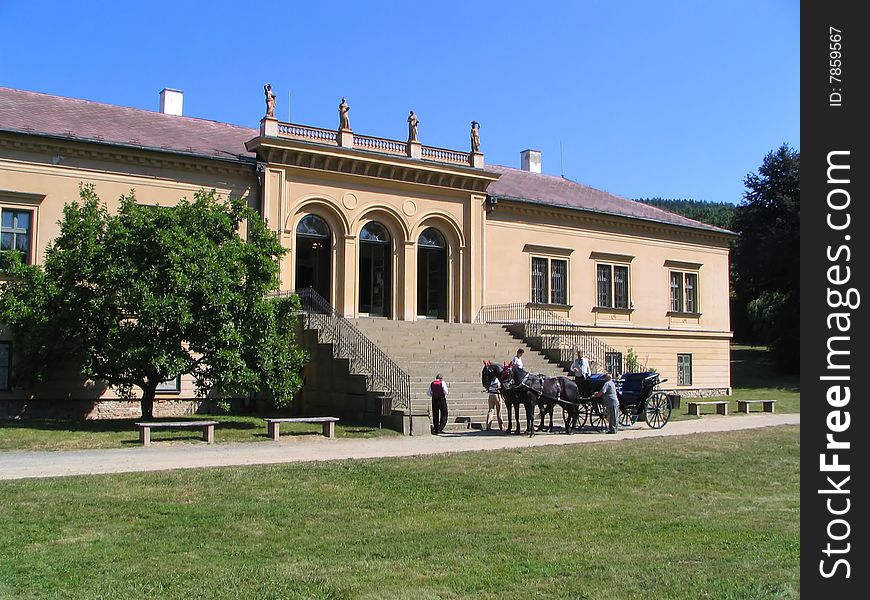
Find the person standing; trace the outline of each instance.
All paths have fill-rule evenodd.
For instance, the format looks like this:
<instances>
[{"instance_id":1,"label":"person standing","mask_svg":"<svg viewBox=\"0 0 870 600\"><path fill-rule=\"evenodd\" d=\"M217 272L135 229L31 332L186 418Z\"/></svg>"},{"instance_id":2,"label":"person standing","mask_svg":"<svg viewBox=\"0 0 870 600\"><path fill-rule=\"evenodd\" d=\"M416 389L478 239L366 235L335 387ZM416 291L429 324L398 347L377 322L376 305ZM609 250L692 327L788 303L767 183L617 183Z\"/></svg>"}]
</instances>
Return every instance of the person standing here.
<instances>
[{"instance_id":1,"label":"person standing","mask_svg":"<svg viewBox=\"0 0 870 600\"><path fill-rule=\"evenodd\" d=\"M611 375L609 372L605 374L605 382L601 390L592 395L596 398L602 398L605 406L608 412L609 427L607 433L610 434L617 434L619 426L618 416L619 410L619 402L616 387Z\"/></svg>"},{"instance_id":2,"label":"person standing","mask_svg":"<svg viewBox=\"0 0 870 600\"><path fill-rule=\"evenodd\" d=\"M590 369L588 359L585 358L583 351L578 350L575 358L571 365L570 369L575 378L575 379L579 386L581 380L589 379L590 373Z\"/></svg>"},{"instance_id":3,"label":"person standing","mask_svg":"<svg viewBox=\"0 0 870 600\"><path fill-rule=\"evenodd\" d=\"M432 399L433 434L442 433L447 423L448 415L448 410L446 398L448 393L448 388L440 372L430 384L427 393Z\"/></svg>"},{"instance_id":4,"label":"person standing","mask_svg":"<svg viewBox=\"0 0 870 600\"><path fill-rule=\"evenodd\" d=\"M501 383L497 376L494 376L487 389L488 393L488 406L489 408L486 421L486 431L491 430L493 415L497 418L499 426L499 430L503 432L503 420L500 414L501 404L501 398L499 392L501 387Z\"/></svg>"},{"instance_id":5,"label":"person standing","mask_svg":"<svg viewBox=\"0 0 870 600\"><path fill-rule=\"evenodd\" d=\"M524 369L523 364L522 358L524 353L524 349L519 348L515 356L510 363L515 367L522 370Z\"/></svg>"}]
</instances>

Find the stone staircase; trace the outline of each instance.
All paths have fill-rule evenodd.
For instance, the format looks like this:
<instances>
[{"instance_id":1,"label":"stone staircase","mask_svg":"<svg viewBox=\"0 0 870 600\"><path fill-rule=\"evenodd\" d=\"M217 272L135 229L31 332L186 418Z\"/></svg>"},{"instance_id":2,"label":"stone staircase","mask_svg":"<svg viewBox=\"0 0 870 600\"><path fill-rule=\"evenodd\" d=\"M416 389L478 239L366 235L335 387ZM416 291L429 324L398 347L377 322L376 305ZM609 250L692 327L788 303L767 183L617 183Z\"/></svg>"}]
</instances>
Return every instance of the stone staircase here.
<instances>
[{"instance_id":1,"label":"stone staircase","mask_svg":"<svg viewBox=\"0 0 870 600\"><path fill-rule=\"evenodd\" d=\"M510 360L519 348L524 348L524 366L531 372L554 376L568 374L556 364L515 337L500 325L455 323L431 320L423 320L414 322L372 318L347 319L402 368L410 376L412 413L424 414L431 408L431 401L426 392L430 383L437 373L441 373L448 385L448 429L475 428L484 426L488 408L486 391L482 387L480 377L484 359L502 363ZM503 407L502 416L506 424L507 418ZM521 420L526 416L521 408L520 414Z\"/></svg>"}]
</instances>

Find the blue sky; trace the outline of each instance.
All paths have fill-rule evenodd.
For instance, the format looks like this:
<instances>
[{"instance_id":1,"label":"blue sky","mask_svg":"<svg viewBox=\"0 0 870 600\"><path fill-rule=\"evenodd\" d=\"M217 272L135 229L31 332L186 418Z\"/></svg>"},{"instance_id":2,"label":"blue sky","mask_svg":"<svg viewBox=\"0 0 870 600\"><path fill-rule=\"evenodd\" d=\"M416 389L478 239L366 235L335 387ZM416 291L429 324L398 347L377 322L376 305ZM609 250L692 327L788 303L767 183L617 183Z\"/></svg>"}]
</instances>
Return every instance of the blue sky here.
<instances>
[{"instance_id":1,"label":"blue sky","mask_svg":"<svg viewBox=\"0 0 870 600\"><path fill-rule=\"evenodd\" d=\"M799 1L791 0L706 2L694 1L468 2L239 2L128 2L0 0L0 85L157 111L159 91L166 86L184 90L184 115L256 127L264 111L262 85L270 81L277 96L276 117L299 123L335 129L341 96L348 98L351 125L356 133L399 139L406 138L409 109L420 117L419 136L423 144L467 150L470 120L480 121L481 146L488 163L519 167L519 151L530 147L543 151L543 170L627 197L661 197L740 202L745 174L757 169L766 153L785 143L799 150Z\"/></svg>"}]
</instances>

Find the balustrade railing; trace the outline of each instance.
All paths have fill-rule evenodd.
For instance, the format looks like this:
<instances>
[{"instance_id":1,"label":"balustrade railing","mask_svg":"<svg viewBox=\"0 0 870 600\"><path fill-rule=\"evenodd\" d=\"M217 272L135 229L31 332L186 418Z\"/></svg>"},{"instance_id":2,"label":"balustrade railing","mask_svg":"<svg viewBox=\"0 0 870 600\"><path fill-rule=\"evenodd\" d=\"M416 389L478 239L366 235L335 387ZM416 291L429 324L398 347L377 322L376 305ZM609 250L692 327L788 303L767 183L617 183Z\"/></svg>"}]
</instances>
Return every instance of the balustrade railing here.
<instances>
[{"instance_id":1,"label":"balustrade railing","mask_svg":"<svg viewBox=\"0 0 870 600\"><path fill-rule=\"evenodd\" d=\"M460 163L458 164L470 165L470 154L468 153L433 147L426 146L422 146L421 151L422 158L441 162Z\"/></svg>"},{"instance_id":2,"label":"balustrade railing","mask_svg":"<svg viewBox=\"0 0 870 600\"><path fill-rule=\"evenodd\" d=\"M285 123L278 123L278 133L279 137L298 139L306 141L312 141L320 143L337 144L337 135L336 131L314 127Z\"/></svg>"},{"instance_id":3,"label":"balustrade railing","mask_svg":"<svg viewBox=\"0 0 870 600\"><path fill-rule=\"evenodd\" d=\"M578 350L583 352L590 362L590 366L594 372L605 368L607 353L622 353L588 332L578 325L547 309L524 303L490 305L482 307L474 322L521 326L523 338L533 346L540 346L541 351L567 369L573 361ZM626 371L646 371L645 366L639 363L632 365L624 364Z\"/></svg>"},{"instance_id":4,"label":"balustrade railing","mask_svg":"<svg viewBox=\"0 0 870 600\"><path fill-rule=\"evenodd\" d=\"M407 144L399 141L354 134L353 142L355 148L396 155L407 156Z\"/></svg>"},{"instance_id":5,"label":"balustrade railing","mask_svg":"<svg viewBox=\"0 0 870 600\"><path fill-rule=\"evenodd\" d=\"M334 145L339 145L338 131L290 123L278 123L278 137ZM397 156L410 156L410 150L407 142L357 134L353 134L353 148ZM471 153L428 146L421 146L421 157L425 160L469 166L471 162Z\"/></svg>"},{"instance_id":6,"label":"balustrade railing","mask_svg":"<svg viewBox=\"0 0 870 600\"><path fill-rule=\"evenodd\" d=\"M297 295L300 300L303 325L306 329L316 329L319 342L332 344L334 358L348 359L351 372L365 376L367 381L367 389L383 391L392 398L392 409L410 411L410 377L388 356L376 345L364 335L349 321L335 310L330 303L311 288L293 291L279 292L274 296Z\"/></svg>"}]
</instances>

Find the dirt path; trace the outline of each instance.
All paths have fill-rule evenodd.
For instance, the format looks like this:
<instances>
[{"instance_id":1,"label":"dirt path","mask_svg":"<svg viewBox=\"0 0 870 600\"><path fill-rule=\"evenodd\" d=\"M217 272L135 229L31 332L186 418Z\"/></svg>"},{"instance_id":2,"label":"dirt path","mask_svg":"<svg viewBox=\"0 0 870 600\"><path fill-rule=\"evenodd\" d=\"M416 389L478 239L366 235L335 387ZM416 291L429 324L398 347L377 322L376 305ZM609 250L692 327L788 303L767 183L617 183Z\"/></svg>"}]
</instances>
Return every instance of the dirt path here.
<instances>
[{"instance_id":1,"label":"dirt path","mask_svg":"<svg viewBox=\"0 0 870 600\"><path fill-rule=\"evenodd\" d=\"M705 416L699 419L668 423L663 429L653 430L640 423L615 435L594 433L564 434L539 434L532 438L524 436L509 436L496 432L471 431L432 436L329 440L321 437L285 438L278 442L264 442L216 444L156 444L149 447L117 449L34 452L13 451L0 453L0 480L193 468L409 456L584 443L614 443L634 439L728 431L774 426L800 424L800 414L754 414L745 416Z\"/></svg>"}]
</instances>

